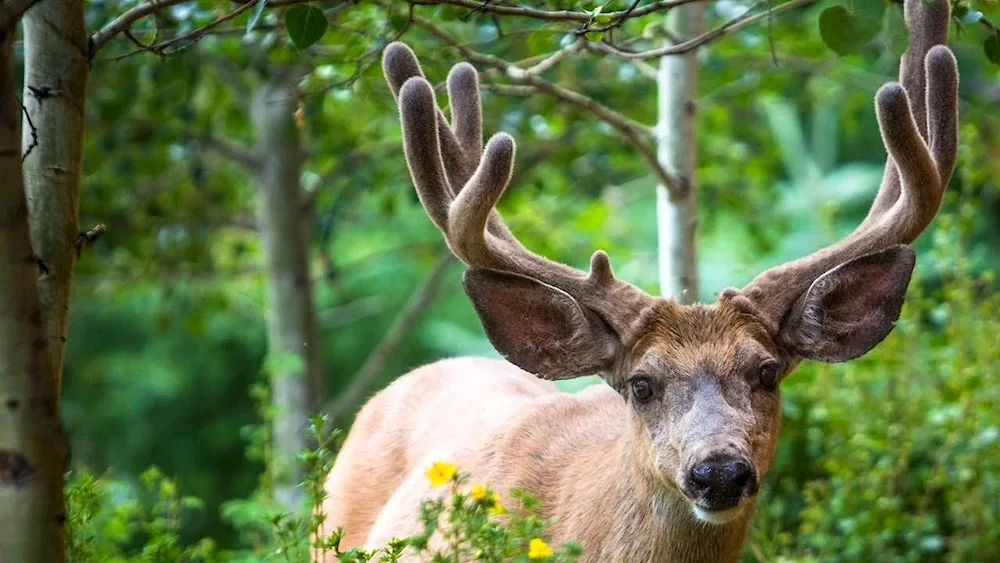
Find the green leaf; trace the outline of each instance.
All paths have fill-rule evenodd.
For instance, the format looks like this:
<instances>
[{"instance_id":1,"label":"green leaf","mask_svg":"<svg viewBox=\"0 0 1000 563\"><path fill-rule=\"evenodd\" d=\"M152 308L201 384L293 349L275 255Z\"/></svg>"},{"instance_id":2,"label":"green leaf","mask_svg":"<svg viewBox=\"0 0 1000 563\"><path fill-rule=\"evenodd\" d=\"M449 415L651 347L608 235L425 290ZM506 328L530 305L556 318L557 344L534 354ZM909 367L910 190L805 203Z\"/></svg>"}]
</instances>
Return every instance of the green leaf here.
<instances>
[{"instance_id":1,"label":"green leaf","mask_svg":"<svg viewBox=\"0 0 1000 563\"><path fill-rule=\"evenodd\" d=\"M902 7L893 6L885 13L884 35L888 50L893 54L897 56L902 56L908 48L909 44L909 32L906 26L903 14Z\"/></svg>"},{"instance_id":2,"label":"green leaf","mask_svg":"<svg viewBox=\"0 0 1000 563\"><path fill-rule=\"evenodd\" d=\"M865 9L857 9L852 12L842 6L834 6L823 10L819 18L820 34L825 44L836 53L841 56L858 51L876 37L881 28L884 3L880 1L869 4L862 2L858 4L870 6Z\"/></svg>"},{"instance_id":3,"label":"green leaf","mask_svg":"<svg viewBox=\"0 0 1000 563\"><path fill-rule=\"evenodd\" d=\"M256 4L254 8L250 19L247 25L247 34L254 30L262 14L267 3L267 0L256 0Z\"/></svg>"},{"instance_id":4,"label":"green leaf","mask_svg":"<svg viewBox=\"0 0 1000 563\"><path fill-rule=\"evenodd\" d=\"M307 48L321 39L328 28L328 24L325 14L318 8L310 4L300 4L291 7L285 12L284 21L290 38L297 48L302 50Z\"/></svg>"},{"instance_id":5,"label":"green leaf","mask_svg":"<svg viewBox=\"0 0 1000 563\"><path fill-rule=\"evenodd\" d=\"M984 43L984 51L988 59L995 64L1000 65L1000 34L994 34L987 38Z\"/></svg>"}]
</instances>

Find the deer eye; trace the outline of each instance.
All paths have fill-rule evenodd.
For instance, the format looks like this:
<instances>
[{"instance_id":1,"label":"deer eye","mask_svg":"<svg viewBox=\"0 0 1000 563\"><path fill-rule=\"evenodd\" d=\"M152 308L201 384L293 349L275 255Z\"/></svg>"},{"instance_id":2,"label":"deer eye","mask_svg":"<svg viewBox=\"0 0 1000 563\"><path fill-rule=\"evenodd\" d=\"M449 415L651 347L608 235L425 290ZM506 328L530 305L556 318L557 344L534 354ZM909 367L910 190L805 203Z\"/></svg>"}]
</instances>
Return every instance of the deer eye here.
<instances>
[{"instance_id":1,"label":"deer eye","mask_svg":"<svg viewBox=\"0 0 1000 563\"><path fill-rule=\"evenodd\" d=\"M648 379L641 377L631 378L631 385L632 393L639 402L646 402L652 398L653 394L653 389Z\"/></svg>"},{"instance_id":2,"label":"deer eye","mask_svg":"<svg viewBox=\"0 0 1000 563\"><path fill-rule=\"evenodd\" d=\"M767 362L760 367L759 378L761 386L769 390L773 390L777 387L780 370L780 365L775 362Z\"/></svg>"}]
</instances>

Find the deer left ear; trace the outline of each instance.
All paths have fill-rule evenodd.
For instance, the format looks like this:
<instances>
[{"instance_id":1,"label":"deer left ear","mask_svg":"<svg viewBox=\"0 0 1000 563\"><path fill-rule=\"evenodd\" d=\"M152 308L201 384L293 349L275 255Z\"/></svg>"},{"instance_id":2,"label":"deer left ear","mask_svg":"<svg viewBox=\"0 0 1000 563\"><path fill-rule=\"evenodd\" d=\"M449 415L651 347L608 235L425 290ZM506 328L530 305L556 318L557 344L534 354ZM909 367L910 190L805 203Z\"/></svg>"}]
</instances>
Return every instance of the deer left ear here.
<instances>
[{"instance_id":1,"label":"deer left ear","mask_svg":"<svg viewBox=\"0 0 1000 563\"><path fill-rule=\"evenodd\" d=\"M843 263L821 275L797 301L782 324L778 339L794 353L802 357L827 362L842 362L862 356L883 340L892 330L899 316L908 284L915 264L915 253L907 245L894 245L884 250L859 257Z\"/></svg>"}]
</instances>

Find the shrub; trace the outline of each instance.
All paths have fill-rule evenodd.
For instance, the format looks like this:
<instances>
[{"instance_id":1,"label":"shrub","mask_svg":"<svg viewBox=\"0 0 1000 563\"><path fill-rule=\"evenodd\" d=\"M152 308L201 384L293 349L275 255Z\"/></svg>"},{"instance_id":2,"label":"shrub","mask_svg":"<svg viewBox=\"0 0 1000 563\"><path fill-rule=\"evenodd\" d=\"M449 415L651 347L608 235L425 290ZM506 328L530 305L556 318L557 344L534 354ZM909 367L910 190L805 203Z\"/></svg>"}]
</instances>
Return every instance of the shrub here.
<instances>
[{"instance_id":1,"label":"shrub","mask_svg":"<svg viewBox=\"0 0 1000 563\"><path fill-rule=\"evenodd\" d=\"M582 550L574 541L555 549L542 539L550 522L535 515L539 503L530 494L516 490L511 493L519 506L501 507L496 493L486 485L469 484L468 476L446 461L435 463L426 473L434 486L444 489L442 494L422 501L420 512L424 531L411 537L397 539L380 548L369 551L354 549L340 551L342 529L323 537L320 532L324 517L321 509L324 498L323 482L333 463L333 447L337 433L325 434L326 418L314 417L309 429L317 446L300 457L307 469L305 483L309 508L302 514L288 514L273 507L260 492L250 499L231 502L224 507L224 516L236 526L250 545L242 551L220 551L208 538L187 546L181 539L181 525L185 514L202 506L198 500L179 496L176 484L155 468L146 471L140 479L142 486L139 490L109 476L99 478L81 468L68 475L67 499L68 559L71 563L210 562L258 562L306 563L324 561L331 554L341 563L396 562L407 551L419 553L435 563L456 563L472 559L494 563L520 562L572 563L578 559Z\"/></svg>"}]
</instances>

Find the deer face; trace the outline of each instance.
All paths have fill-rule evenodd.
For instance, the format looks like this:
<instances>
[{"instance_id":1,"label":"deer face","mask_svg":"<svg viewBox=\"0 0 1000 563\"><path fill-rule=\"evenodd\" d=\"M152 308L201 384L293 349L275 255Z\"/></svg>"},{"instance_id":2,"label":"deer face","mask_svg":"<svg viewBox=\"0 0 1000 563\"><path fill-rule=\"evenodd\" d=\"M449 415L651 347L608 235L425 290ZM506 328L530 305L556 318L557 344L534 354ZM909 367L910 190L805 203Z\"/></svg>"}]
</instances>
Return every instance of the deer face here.
<instances>
[{"instance_id":1,"label":"deer face","mask_svg":"<svg viewBox=\"0 0 1000 563\"><path fill-rule=\"evenodd\" d=\"M757 492L774 453L780 417L779 380L788 371L789 359L754 317L729 306L680 306L664 300L654 310L650 329L635 346L618 374L609 379L627 403L633 428L638 435L632 442L648 449L647 454L636 457L653 461L649 469L662 483L686 497L698 519L712 523L725 523L739 516Z\"/></svg>"}]
</instances>

